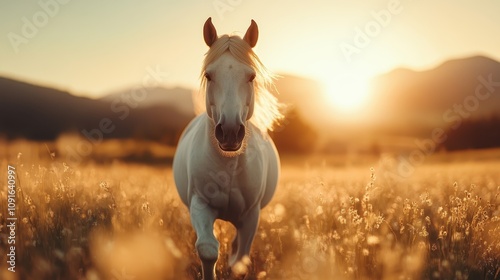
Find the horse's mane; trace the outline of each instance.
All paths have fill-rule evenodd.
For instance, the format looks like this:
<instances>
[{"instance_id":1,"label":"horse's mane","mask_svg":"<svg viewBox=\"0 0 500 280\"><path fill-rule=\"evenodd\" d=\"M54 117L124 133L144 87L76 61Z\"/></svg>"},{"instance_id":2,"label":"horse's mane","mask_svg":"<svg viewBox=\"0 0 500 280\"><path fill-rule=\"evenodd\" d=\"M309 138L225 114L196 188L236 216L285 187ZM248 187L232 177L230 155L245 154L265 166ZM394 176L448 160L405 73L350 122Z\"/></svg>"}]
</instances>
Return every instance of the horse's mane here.
<instances>
[{"instance_id":1,"label":"horse's mane","mask_svg":"<svg viewBox=\"0 0 500 280\"><path fill-rule=\"evenodd\" d=\"M268 130L272 131L274 124L284 117L279 109L283 106L278 101L275 95L270 92L275 89L273 81L275 77L272 73L267 70L258 57L253 51L251 47L242 39L238 36L223 35L214 42L206 54L202 67L201 78L201 95L199 104L196 104L197 114L206 111L204 99L206 94L206 80L204 77L206 68L223 54L228 51L238 60L256 71L256 77L254 81L255 102L253 115L250 121L261 130L265 134Z\"/></svg>"}]
</instances>

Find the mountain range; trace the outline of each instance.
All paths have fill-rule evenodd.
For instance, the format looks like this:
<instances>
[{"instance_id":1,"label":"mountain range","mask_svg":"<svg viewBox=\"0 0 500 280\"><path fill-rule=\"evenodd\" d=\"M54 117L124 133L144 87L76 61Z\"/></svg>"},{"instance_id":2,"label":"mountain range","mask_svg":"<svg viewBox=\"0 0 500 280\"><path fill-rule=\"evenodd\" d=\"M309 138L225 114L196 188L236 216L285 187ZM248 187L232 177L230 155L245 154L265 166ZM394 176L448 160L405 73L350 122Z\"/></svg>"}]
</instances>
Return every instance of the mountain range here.
<instances>
[{"instance_id":1,"label":"mountain range","mask_svg":"<svg viewBox=\"0 0 500 280\"><path fill-rule=\"evenodd\" d=\"M123 98L127 93L113 94L99 100L71 95L70 93L54 89L5 78L0 78L0 135L9 139L20 138L42 141L54 140L63 133L69 133L73 132L92 135L96 138L119 138L155 139L167 144L174 145L178 136L190 120L194 117L194 113L184 109L190 105L180 106L174 102L150 102L147 106L140 104L144 101L134 98L132 90L128 91L128 98ZM188 91L175 89L171 90L155 88L143 89L147 92L151 91L152 100L162 92L166 94L171 93L177 95L187 95ZM190 101L190 97L179 98L179 101Z\"/></svg>"},{"instance_id":2,"label":"mountain range","mask_svg":"<svg viewBox=\"0 0 500 280\"><path fill-rule=\"evenodd\" d=\"M447 127L454 126L460 117L462 121L484 119L500 116L500 63L487 57L481 56L476 56L446 61L435 68L423 71L415 71L408 69L400 68L375 78L373 82L373 90L369 104L368 115L374 126L390 123L400 130L410 124L417 128L421 128L441 126Z\"/></svg>"},{"instance_id":3,"label":"mountain range","mask_svg":"<svg viewBox=\"0 0 500 280\"><path fill-rule=\"evenodd\" d=\"M306 126L316 133L327 137L336 133L354 136L366 134L379 135L392 134L421 137L427 135L433 128L440 127L448 129L464 122L485 119L500 118L500 63L488 57L476 56L459 59L449 60L434 68L423 71L400 68L373 78L370 100L358 118L364 120L355 125L338 117L326 100L324 90L319 82L298 76L283 75L275 82L280 101L289 105L288 109L295 117L285 122L283 127L278 130L286 134L298 123L302 130ZM192 97L193 90L184 88L142 88L142 97L135 96L131 88L109 94L99 99L93 99L76 96L64 91L0 77L0 136L8 139L21 138L44 141L53 140L63 133L75 132L107 138L130 138L154 140L173 146L186 124L194 117Z\"/></svg>"}]
</instances>

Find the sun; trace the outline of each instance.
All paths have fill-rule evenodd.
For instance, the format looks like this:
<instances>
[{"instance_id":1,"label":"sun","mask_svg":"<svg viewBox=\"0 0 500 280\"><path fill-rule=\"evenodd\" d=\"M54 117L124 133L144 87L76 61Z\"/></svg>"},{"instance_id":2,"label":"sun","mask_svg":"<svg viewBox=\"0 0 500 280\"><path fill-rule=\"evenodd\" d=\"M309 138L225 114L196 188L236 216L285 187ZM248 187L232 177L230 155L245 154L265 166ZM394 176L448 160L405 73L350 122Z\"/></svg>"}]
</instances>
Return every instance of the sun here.
<instances>
[{"instance_id":1,"label":"sun","mask_svg":"<svg viewBox=\"0 0 500 280\"><path fill-rule=\"evenodd\" d=\"M360 109L367 104L370 91L369 78L365 76L349 74L347 73L331 79L323 79L322 84L323 82L324 93L327 100L335 109L344 112L352 112Z\"/></svg>"}]
</instances>

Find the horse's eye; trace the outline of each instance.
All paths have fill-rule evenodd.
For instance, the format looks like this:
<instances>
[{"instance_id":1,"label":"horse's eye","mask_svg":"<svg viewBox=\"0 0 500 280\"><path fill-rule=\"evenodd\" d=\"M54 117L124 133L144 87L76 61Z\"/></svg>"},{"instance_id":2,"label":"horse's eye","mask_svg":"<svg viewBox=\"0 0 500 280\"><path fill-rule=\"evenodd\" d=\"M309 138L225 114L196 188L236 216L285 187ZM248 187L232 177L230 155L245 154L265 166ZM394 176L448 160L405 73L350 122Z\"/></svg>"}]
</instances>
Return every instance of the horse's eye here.
<instances>
[{"instance_id":1,"label":"horse's eye","mask_svg":"<svg viewBox=\"0 0 500 280\"><path fill-rule=\"evenodd\" d=\"M206 81L211 81L211 78L209 74L207 73L205 73L204 77L208 80Z\"/></svg>"},{"instance_id":2,"label":"horse's eye","mask_svg":"<svg viewBox=\"0 0 500 280\"><path fill-rule=\"evenodd\" d=\"M256 77L256 75L254 74L252 74L249 79L249 82L253 82Z\"/></svg>"}]
</instances>

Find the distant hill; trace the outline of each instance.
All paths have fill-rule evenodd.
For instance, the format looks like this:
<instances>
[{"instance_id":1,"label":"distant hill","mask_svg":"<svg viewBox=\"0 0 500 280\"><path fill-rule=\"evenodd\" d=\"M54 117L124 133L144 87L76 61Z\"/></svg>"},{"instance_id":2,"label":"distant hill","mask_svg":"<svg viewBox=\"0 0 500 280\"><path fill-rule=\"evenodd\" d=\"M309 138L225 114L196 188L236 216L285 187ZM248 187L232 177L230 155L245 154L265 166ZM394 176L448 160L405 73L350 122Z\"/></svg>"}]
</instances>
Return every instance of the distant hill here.
<instances>
[{"instance_id":1,"label":"distant hill","mask_svg":"<svg viewBox=\"0 0 500 280\"><path fill-rule=\"evenodd\" d=\"M114 127L113 131L108 133L102 132L103 138L125 138L154 139L169 144L174 145L178 136L184 127L194 115L171 104L152 104L148 107L136 106L121 99L106 99L96 100L72 95L67 92L0 77L0 135L9 139L18 138L24 138L34 140L54 140L61 134L67 132L76 132L80 133L84 130L90 132L100 128L100 123L106 118L106 122L112 122L105 127Z\"/></svg>"},{"instance_id":2,"label":"distant hill","mask_svg":"<svg viewBox=\"0 0 500 280\"><path fill-rule=\"evenodd\" d=\"M458 108L453 106L467 106L463 109L470 114L469 118L476 120L500 116L500 86L486 101L479 100L477 107L473 102L476 89L481 84L480 77L486 80L491 76L493 81L500 81L500 63L484 56L476 56L466 58L447 61L435 68L424 71L416 71L400 68L379 76L373 80L373 92L371 96L372 100L368 109L370 119L374 125L391 123L397 127L411 125L415 128L423 128L431 126L449 126L454 123L450 119L456 116ZM486 94L486 89L482 88L481 92ZM468 108L474 109L469 112Z\"/></svg>"},{"instance_id":3,"label":"distant hill","mask_svg":"<svg viewBox=\"0 0 500 280\"><path fill-rule=\"evenodd\" d=\"M481 56L475 56L466 58L449 60L434 68L423 71L416 71L409 69L399 68L382 75L375 77L372 81L372 90L368 104L363 110L363 121L357 125L344 128L337 126L331 129L346 130L345 139L351 139L351 144L358 142L367 147L377 147L377 150L387 150L415 149L415 138L431 138L435 129L444 131L445 142L435 146L449 150L500 147L500 87L495 87L486 100L480 100L476 95L476 89L483 84L482 80L492 80L500 83L500 63L487 57ZM488 94L486 89L482 87L479 92L481 97ZM330 143L335 143L335 137Z\"/></svg>"},{"instance_id":4,"label":"distant hill","mask_svg":"<svg viewBox=\"0 0 500 280\"><path fill-rule=\"evenodd\" d=\"M192 100L192 90L179 87L170 88L158 87L153 87L151 88L144 88L134 89L132 88L119 91L100 98L101 101L112 102L115 100L122 100L130 96L135 90L144 92L145 98L137 102L138 108L144 108L158 106L174 106L178 111L187 115L191 115L194 111L194 108Z\"/></svg>"},{"instance_id":5,"label":"distant hill","mask_svg":"<svg viewBox=\"0 0 500 280\"><path fill-rule=\"evenodd\" d=\"M490 58L482 56L475 56L465 58L449 60L434 68L423 71L416 71L404 68L399 68L373 78L369 102L356 118L361 120L357 122L351 122L348 116L338 116L325 99L325 94L319 82L309 79L284 74L276 83L280 100L285 103L291 103L295 113L303 119L306 124L313 127L322 140L319 150L344 150L354 146L374 147L387 145L400 147L414 144L413 137L425 138L430 136L434 128L442 128L449 137L442 146L448 149L462 149L500 146L500 101L500 87L496 87L486 100L480 100L475 96L477 87L489 79L500 83L500 63ZM482 86L480 93L487 94L487 90Z\"/></svg>"}]
</instances>

